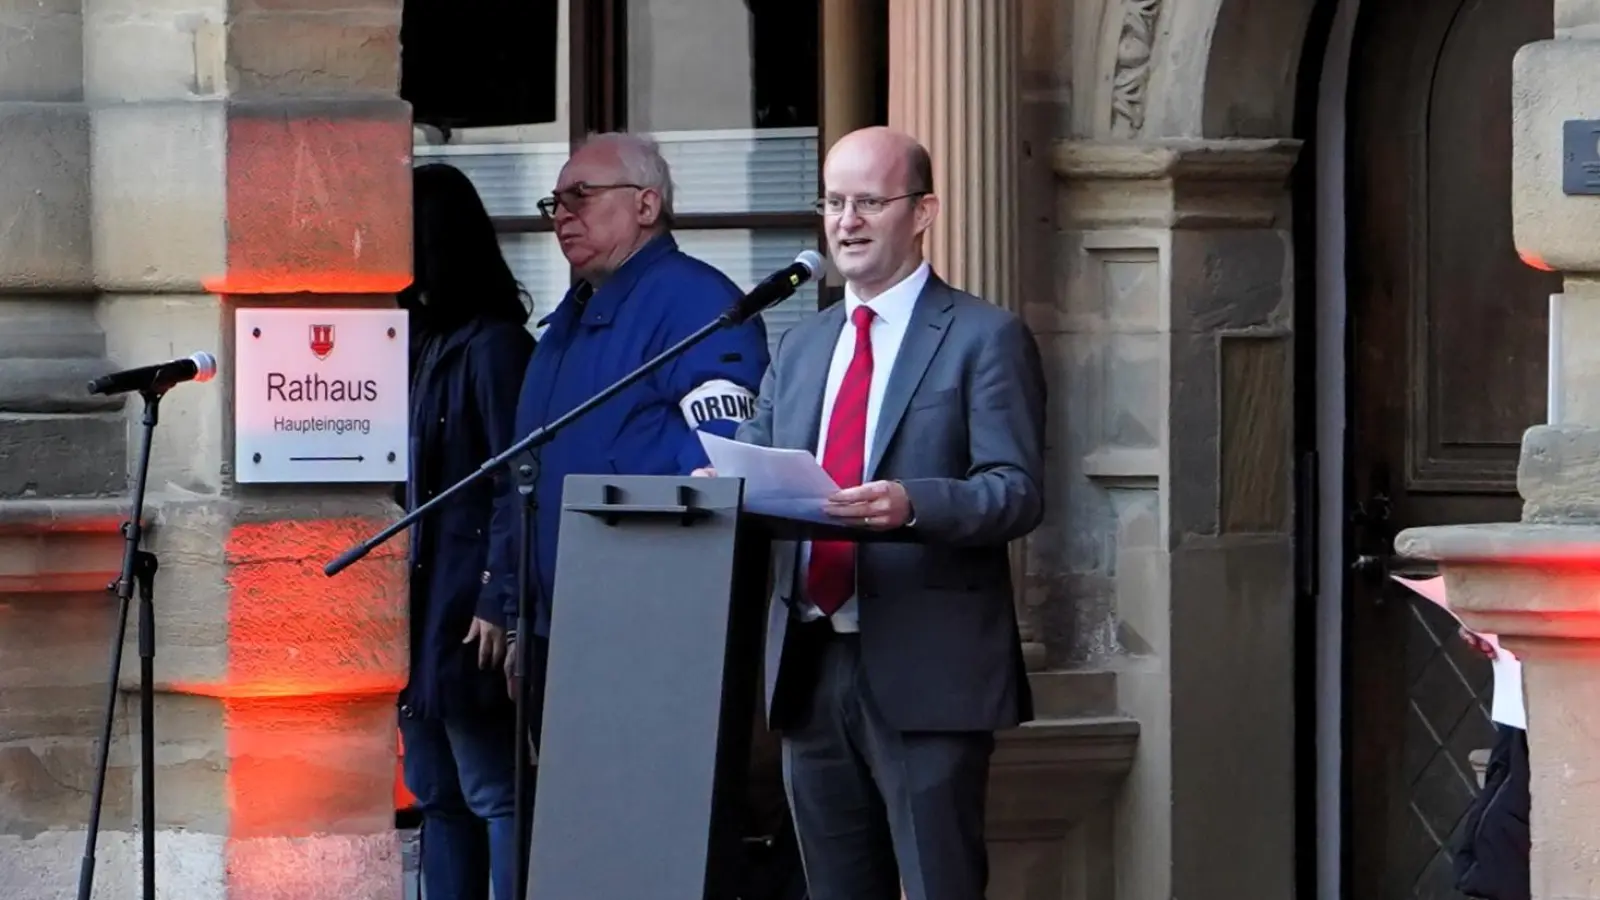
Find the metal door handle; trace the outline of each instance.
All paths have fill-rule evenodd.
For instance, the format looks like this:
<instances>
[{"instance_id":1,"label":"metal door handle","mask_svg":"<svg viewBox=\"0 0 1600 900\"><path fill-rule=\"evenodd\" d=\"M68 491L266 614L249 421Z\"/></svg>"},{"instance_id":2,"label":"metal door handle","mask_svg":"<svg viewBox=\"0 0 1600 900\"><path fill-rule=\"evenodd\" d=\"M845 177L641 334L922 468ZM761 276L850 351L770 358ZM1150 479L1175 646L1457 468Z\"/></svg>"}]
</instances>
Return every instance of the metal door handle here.
<instances>
[{"instance_id":1,"label":"metal door handle","mask_svg":"<svg viewBox=\"0 0 1600 900\"><path fill-rule=\"evenodd\" d=\"M1374 555L1364 554L1357 557L1352 565L1352 569L1375 585L1381 585L1394 575L1415 578L1433 577L1439 574L1438 565L1433 560L1390 554L1380 554Z\"/></svg>"}]
</instances>

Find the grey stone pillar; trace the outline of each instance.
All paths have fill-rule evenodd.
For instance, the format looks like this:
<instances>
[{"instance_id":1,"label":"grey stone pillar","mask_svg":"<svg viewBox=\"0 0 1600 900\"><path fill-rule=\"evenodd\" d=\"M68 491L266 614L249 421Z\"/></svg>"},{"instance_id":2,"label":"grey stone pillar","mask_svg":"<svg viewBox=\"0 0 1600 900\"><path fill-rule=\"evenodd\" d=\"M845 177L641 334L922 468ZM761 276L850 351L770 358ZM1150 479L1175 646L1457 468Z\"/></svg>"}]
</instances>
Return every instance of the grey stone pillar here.
<instances>
[{"instance_id":1,"label":"grey stone pillar","mask_svg":"<svg viewBox=\"0 0 1600 900\"><path fill-rule=\"evenodd\" d=\"M121 401L90 400L84 391L88 379L105 371L105 339L92 313L93 276L89 216L89 119L82 92L81 14L77 0L53 0L44 3L0 5L0 501L16 497L98 496L122 491L123 453L120 422L104 415L121 408Z\"/></svg>"},{"instance_id":2,"label":"grey stone pillar","mask_svg":"<svg viewBox=\"0 0 1600 900\"><path fill-rule=\"evenodd\" d=\"M1058 294L1028 310L1049 363L1059 410L1048 439L1056 454L1049 519L1031 544L1032 583L1048 586L1048 596L1035 598L1052 667L1112 676L1119 710L1136 717L1141 727L1138 760L1119 798L1116 858L1118 896L1289 896L1293 891L1293 574L1292 491L1293 301L1287 177L1298 152L1297 142L1270 140L1171 140L1139 142L1072 141L1056 145ZM1247 839L1216 826L1218 811L1253 827Z\"/></svg>"},{"instance_id":3,"label":"grey stone pillar","mask_svg":"<svg viewBox=\"0 0 1600 900\"><path fill-rule=\"evenodd\" d=\"M0 893L22 900L59 896L75 882L95 753L94 739L104 704L113 606L104 590L119 565L120 549L116 529L126 485L126 447L122 400L89 398L86 382L108 370L105 335L95 316L89 197L90 124L82 92L81 13L77 0L0 4L0 687ZM120 763L111 773L106 814L126 819L128 778Z\"/></svg>"},{"instance_id":4,"label":"grey stone pillar","mask_svg":"<svg viewBox=\"0 0 1600 900\"><path fill-rule=\"evenodd\" d=\"M131 0L88 0L84 20L84 88L93 128L89 175L97 309L114 362L130 364L206 350L217 356L221 375L210 384L185 386L168 395L152 460L153 548L162 555L156 619L156 760L158 867L164 890L187 900L280 896L309 900L401 896L402 869L394 826L396 748L395 694L406 679L407 641L404 538L331 580L316 565L397 516L389 485L239 485L233 478L233 313L242 306L388 307L411 277L411 113L398 97L400 0L197 0L178 4ZM113 819L107 847L137 848L129 819ZM135 885L137 868L107 866L111 883ZM130 644L122 687L136 689L139 671Z\"/></svg>"}]
</instances>

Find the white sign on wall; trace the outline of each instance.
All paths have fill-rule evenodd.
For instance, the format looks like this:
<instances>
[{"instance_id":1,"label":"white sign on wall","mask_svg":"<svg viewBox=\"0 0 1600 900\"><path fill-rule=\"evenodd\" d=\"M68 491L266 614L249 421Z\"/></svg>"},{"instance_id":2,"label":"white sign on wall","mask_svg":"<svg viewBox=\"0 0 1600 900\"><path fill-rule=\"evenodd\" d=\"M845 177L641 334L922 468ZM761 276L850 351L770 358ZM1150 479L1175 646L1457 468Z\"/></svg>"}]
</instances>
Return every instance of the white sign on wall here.
<instances>
[{"instance_id":1,"label":"white sign on wall","mask_svg":"<svg viewBox=\"0 0 1600 900\"><path fill-rule=\"evenodd\" d=\"M363 309L243 308L236 310L235 399L235 478L242 483L405 482L409 466L409 357L408 314L402 310Z\"/></svg>"}]
</instances>

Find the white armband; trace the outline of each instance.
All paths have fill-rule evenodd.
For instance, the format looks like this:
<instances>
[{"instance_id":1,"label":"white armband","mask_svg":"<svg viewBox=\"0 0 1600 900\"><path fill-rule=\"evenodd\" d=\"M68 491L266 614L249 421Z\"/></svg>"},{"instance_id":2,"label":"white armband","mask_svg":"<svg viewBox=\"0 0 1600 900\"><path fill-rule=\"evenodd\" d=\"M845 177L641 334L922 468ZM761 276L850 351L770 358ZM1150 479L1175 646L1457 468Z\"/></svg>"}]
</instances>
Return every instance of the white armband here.
<instances>
[{"instance_id":1,"label":"white armband","mask_svg":"<svg viewBox=\"0 0 1600 900\"><path fill-rule=\"evenodd\" d=\"M716 379L702 384L690 391L680 402L680 408L690 429L696 429L710 421L718 419L740 421L751 419L755 410L756 395L748 389L725 379Z\"/></svg>"}]
</instances>

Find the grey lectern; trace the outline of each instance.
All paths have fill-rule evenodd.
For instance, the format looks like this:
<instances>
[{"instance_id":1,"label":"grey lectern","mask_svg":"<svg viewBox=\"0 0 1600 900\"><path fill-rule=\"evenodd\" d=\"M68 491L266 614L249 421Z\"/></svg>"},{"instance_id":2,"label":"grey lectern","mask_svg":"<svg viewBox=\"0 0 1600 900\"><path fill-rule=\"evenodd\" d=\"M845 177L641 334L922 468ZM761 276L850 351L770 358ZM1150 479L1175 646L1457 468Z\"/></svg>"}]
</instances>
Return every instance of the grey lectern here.
<instances>
[{"instance_id":1,"label":"grey lectern","mask_svg":"<svg viewBox=\"0 0 1600 900\"><path fill-rule=\"evenodd\" d=\"M743 800L766 619L770 540L775 536L859 536L858 532L752 513L742 508L742 480L636 476L571 476L565 481L528 883L528 900L730 900L740 836L737 818Z\"/></svg>"}]
</instances>

